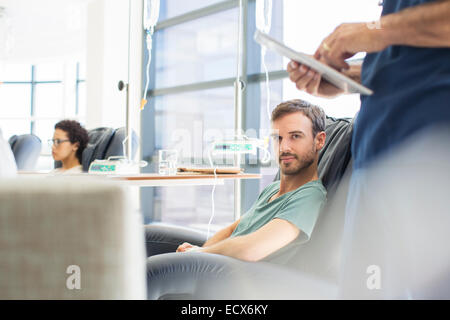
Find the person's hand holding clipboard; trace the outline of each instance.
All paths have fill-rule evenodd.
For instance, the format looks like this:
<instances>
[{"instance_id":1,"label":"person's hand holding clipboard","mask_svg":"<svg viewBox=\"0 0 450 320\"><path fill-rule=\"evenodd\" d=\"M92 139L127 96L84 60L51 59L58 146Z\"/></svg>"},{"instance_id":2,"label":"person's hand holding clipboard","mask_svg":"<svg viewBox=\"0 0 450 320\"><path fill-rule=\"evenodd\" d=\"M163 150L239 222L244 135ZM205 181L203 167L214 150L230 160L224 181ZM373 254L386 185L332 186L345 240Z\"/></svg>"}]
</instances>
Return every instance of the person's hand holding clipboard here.
<instances>
[{"instance_id":1,"label":"person's hand holding clipboard","mask_svg":"<svg viewBox=\"0 0 450 320\"><path fill-rule=\"evenodd\" d=\"M257 42L266 47L273 50L286 57L292 59L287 68L291 81L295 82L298 90L304 90L313 95L325 97L332 97L344 93L358 93L366 95L372 95L373 91L361 85L359 82L361 68L361 64L351 64L348 69L344 69L340 72L310 55L295 51L265 34L257 30L254 37Z\"/></svg>"}]
</instances>

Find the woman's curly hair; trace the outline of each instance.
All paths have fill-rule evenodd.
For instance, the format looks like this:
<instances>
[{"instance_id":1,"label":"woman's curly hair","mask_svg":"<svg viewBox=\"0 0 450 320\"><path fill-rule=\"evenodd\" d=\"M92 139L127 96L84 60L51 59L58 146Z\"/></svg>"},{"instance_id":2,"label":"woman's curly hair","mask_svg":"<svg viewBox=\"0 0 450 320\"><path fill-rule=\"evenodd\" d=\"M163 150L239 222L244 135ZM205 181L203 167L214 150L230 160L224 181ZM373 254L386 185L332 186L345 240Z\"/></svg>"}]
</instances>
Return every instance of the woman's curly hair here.
<instances>
[{"instance_id":1,"label":"woman's curly hair","mask_svg":"<svg viewBox=\"0 0 450 320\"><path fill-rule=\"evenodd\" d=\"M87 145L89 140L88 131L82 127L80 123L74 120L62 120L55 125L55 129L59 129L67 133L69 139L72 144L79 143L78 149L76 155L81 165L82 161L82 154Z\"/></svg>"}]
</instances>

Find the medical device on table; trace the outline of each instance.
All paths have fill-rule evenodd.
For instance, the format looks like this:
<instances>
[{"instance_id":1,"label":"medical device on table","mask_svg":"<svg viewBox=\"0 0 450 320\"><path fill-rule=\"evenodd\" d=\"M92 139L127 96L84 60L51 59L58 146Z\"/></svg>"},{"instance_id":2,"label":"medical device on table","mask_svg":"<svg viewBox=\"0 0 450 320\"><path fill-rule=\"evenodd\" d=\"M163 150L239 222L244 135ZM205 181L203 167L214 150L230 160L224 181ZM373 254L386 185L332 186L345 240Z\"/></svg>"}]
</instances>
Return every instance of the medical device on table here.
<instances>
[{"instance_id":1,"label":"medical device on table","mask_svg":"<svg viewBox=\"0 0 450 320\"><path fill-rule=\"evenodd\" d=\"M141 161L137 163L133 161L129 161L129 159L125 157L119 156L112 156L105 160L97 160L93 161L89 167L89 174L104 174L102 175L110 174L139 174L139 167L145 167L148 163L145 161Z\"/></svg>"},{"instance_id":2,"label":"medical device on table","mask_svg":"<svg viewBox=\"0 0 450 320\"><path fill-rule=\"evenodd\" d=\"M264 140L258 139L251 139L246 136L242 136L232 140L217 140L212 143L212 151L211 151L213 155L224 154L249 154L256 155L258 148L264 152L264 158L260 161L264 164L270 162L270 153L268 149L269 143L268 136Z\"/></svg>"}]
</instances>

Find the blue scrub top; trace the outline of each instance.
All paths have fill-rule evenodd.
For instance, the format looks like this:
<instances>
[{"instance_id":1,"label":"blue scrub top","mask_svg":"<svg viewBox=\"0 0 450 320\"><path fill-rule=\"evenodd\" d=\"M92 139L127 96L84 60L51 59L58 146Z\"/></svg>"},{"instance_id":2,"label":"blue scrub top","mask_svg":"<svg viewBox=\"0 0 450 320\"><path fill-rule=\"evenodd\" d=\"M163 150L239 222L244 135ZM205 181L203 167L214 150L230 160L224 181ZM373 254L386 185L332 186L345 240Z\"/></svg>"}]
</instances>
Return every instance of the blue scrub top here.
<instances>
[{"instance_id":1,"label":"blue scrub top","mask_svg":"<svg viewBox=\"0 0 450 320\"><path fill-rule=\"evenodd\" d=\"M363 63L361 76L363 84L376 92L371 96L361 96L361 108L355 124L353 136L352 151L355 169L367 167L374 160L388 152L393 150L408 137L422 129L444 122L450 122L450 48L421 48L405 46L392 46L380 52L367 55ZM384 0L383 11L382 15L398 12L408 7L423 4L434 0Z\"/></svg>"}]
</instances>

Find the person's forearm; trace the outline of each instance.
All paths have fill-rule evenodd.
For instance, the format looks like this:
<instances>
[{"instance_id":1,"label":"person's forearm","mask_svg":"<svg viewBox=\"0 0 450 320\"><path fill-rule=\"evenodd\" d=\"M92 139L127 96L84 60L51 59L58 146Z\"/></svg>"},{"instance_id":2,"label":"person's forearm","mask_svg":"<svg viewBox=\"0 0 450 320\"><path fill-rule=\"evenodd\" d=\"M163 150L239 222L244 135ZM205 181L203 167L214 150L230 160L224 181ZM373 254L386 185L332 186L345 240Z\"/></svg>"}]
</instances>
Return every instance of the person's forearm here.
<instances>
[{"instance_id":1,"label":"person's forearm","mask_svg":"<svg viewBox=\"0 0 450 320\"><path fill-rule=\"evenodd\" d=\"M380 20L380 24L387 45L404 45L422 47L450 47L450 0L437 0L437 1L408 8L396 13L382 16Z\"/></svg>"},{"instance_id":2,"label":"person's forearm","mask_svg":"<svg viewBox=\"0 0 450 320\"><path fill-rule=\"evenodd\" d=\"M227 229L222 229L224 230L220 230L204 243L202 247L206 247L210 246L227 238L231 235L230 231Z\"/></svg>"},{"instance_id":3,"label":"person's forearm","mask_svg":"<svg viewBox=\"0 0 450 320\"><path fill-rule=\"evenodd\" d=\"M246 261L256 261L261 257L258 257L256 252L251 252L248 247L249 247L248 241L244 237L240 236L232 238L228 238L222 241L216 243L212 245L202 248L202 252L224 255Z\"/></svg>"},{"instance_id":4,"label":"person's forearm","mask_svg":"<svg viewBox=\"0 0 450 320\"><path fill-rule=\"evenodd\" d=\"M239 221L240 220L236 221L231 225L226 227L219 231L204 243L202 247L207 247L229 238L239 222Z\"/></svg>"}]
</instances>

